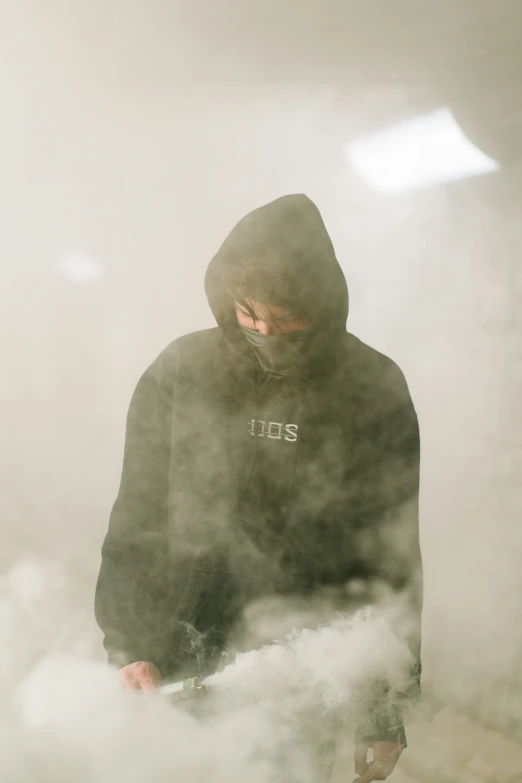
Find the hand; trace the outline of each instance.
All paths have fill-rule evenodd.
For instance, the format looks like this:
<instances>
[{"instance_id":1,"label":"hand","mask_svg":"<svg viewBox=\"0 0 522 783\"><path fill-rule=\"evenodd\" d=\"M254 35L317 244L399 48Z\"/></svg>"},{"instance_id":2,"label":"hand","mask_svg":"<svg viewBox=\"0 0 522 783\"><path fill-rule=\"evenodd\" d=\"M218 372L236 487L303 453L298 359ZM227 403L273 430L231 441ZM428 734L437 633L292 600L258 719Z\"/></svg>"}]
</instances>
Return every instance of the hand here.
<instances>
[{"instance_id":1,"label":"hand","mask_svg":"<svg viewBox=\"0 0 522 783\"><path fill-rule=\"evenodd\" d=\"M373 760L369 764L367 759L369 747L368 745L357 745L355 752L355 770L358 777L353 783L371 783L371 781L380 781L385 780L392 773L401 754L405 746L383 741L373 743Z\"/></svg>"},{"instance_id":2,"label":"hand","mask_svg":"<svg viewBox=\"0 0 522 783\"><path fill-rule=\"evenodd\" d=\"M127 665L119 670L120 678L125 687L130 690L141 690L145 692L155 692L161 681L161 675L158 669L153 663L145 661L139 661Z\"/></svg>"}]
</instances>

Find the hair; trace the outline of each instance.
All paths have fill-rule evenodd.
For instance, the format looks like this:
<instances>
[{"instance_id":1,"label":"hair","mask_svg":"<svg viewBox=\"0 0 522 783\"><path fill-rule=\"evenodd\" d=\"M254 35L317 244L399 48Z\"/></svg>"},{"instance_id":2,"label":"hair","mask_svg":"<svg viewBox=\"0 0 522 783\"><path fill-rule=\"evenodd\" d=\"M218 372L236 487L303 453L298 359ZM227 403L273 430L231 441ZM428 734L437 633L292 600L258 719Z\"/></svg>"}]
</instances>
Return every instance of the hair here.
<instances>
[{"instance_id":1,"label":"hair","mask_svg":"<svg viewBox=\"0 0 522 783\"><path fill-rule=\"evenodd\" d=\"M269 305L286 308L294 317L304 320L314 320L316 316L316 306L313 301L312 291L306 291L303 287L303 281L298 278L295 273L287 269L274 269L262 261L244 261L236 263L230 272L226 284L226 290L233 304L239 306L255 319L255 315L250 304L251 300L267 305L266 313L267 319L274 318Z\"/></svg>"}]
</instances>

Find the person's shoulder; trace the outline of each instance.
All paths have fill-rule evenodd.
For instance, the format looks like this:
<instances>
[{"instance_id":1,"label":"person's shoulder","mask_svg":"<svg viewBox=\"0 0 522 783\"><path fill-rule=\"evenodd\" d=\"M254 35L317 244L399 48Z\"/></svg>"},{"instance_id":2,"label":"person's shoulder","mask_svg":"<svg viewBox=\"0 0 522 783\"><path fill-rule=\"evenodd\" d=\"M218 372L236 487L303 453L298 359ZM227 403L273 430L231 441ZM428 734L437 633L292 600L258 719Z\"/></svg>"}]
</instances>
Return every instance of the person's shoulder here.
<instances>
[{"instance_id":1,"label":"person's shoulder","mask_svg":"<svg viewBox=\"0 0 522 783\"><path fill-rule=\"evenodd\" d=\"M345 342L345 358L344 367L350 375L354 374L366 384L380 388L384 391L403 399L409 399L408 386L404 375L400 367L393 359L367 344L351 333L347 332Z\"/></svg>"},{"instance_id":2,"label":"person's shoulder","mask_svg":"<svg viewBox=\"0 0 522 783\"><path fill-rule=\"evenodd\" d=\"M168 394L172 392L181 365L186 369L187 365L195 367L208 361L222 347L223 339L220 329L218 327L196 331L180 336L167 345L148 367L143 375L154 379L162 391Z\"/></svg>"},{"instance_id":3,"label":"person's shoulder","mask_svg":"<svg viewBox=\"0 0 522 783\"><path fill-rule=\"evenodd\" d=\"M213 327L207 329L194 331L178 337L167 349L175 345L181 350L208 349L224 341L221 330L217 327Z\"/></svg>"}]
</instances>

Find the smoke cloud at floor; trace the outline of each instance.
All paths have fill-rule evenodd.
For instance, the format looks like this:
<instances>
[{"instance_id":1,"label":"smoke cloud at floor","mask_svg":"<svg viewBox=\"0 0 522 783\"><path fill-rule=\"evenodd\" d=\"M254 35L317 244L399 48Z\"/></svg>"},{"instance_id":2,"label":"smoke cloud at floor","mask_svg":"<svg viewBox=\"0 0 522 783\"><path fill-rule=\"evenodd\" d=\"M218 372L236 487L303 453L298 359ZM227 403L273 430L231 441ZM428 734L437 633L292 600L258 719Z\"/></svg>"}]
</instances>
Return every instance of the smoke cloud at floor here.
<instances>
[{"instance_id":1,"label":"smoke cloud at floor","mask_svg":"<svg viewBox=\"0 0 522 783\"><path fill-rule=\"evenodd\" d=\"M387 679L398 692L404 689L411 659L384 619L364 611L353 617L338 615L329 625L295 631L279 642L242 654L206 681L208 693L187 709L163 696L124 692L116 671L92 660L84 621L72 601L68 576L55 563L28 561L17 566L5 577L1 602L0 634L3 641L1 663L3 700L0 765L2 779L12 781L100 783L147 780L161 783L176 779L212 782L253 780L259 783L269 783L280 779L313 782L314 749L343 727L346 733L356 718L358 692L374 679Z\"/></svg>"}]
</instances>

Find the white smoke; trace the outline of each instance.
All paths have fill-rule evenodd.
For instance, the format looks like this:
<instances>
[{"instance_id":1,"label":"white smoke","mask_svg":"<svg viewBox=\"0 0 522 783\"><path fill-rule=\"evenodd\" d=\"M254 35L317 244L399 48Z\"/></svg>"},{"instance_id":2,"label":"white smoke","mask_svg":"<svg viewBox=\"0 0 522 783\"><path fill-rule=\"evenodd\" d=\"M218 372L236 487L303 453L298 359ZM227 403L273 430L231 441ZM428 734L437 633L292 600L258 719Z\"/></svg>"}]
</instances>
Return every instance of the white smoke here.
<instances>
[{"instance_id":1,"label":"white smoke","mask_svg":"<svg viewBox=\"0 0 522 783\"><path fill-rule=\"evenodd\" d=\"M349 703L356 685L376 679L388 679L398 691L405 687L410 659L401 643L384 619L367 610L350 617L341 615L327 626L316 629L304 629L289 636L284 642L265 646L259 650L237 655L234 663L207 681L215 688L230 693L236 691L255 703L267 699L273 699L276 693L299 692L303 701L316 702L318 698L327 711Z\"/></svg>"},{"instance_id":2,"label":"white smoke","mask_svg":"<svg viewBox=\"0 0 522 783\"><path fill-rule=\"evenodd\" d=\"M384 621L364 613L352 618L339 616L332 624L313 630L299 630L280 642L240 655L221 672L208 679L209 695L201 700L205 713L197 714L173 704L161 695L147 695L124 692L115 671L91 658L80 628L85 618L77 617L64 575L55 565L35 562L19 565L4 579L0 618L0 634L3 641L1 668L4 707L0 720L0 779L15 783L120 783L170 783L177 780L186 782L231 783L247 780L257 783L277 783L284 772L284 780L314 783L311 755L313 743L329 736L336 709L347 713L356 687L366 679L386 676L400 689L409 660L403 648Z\"/></svg>"}]
</instances>

